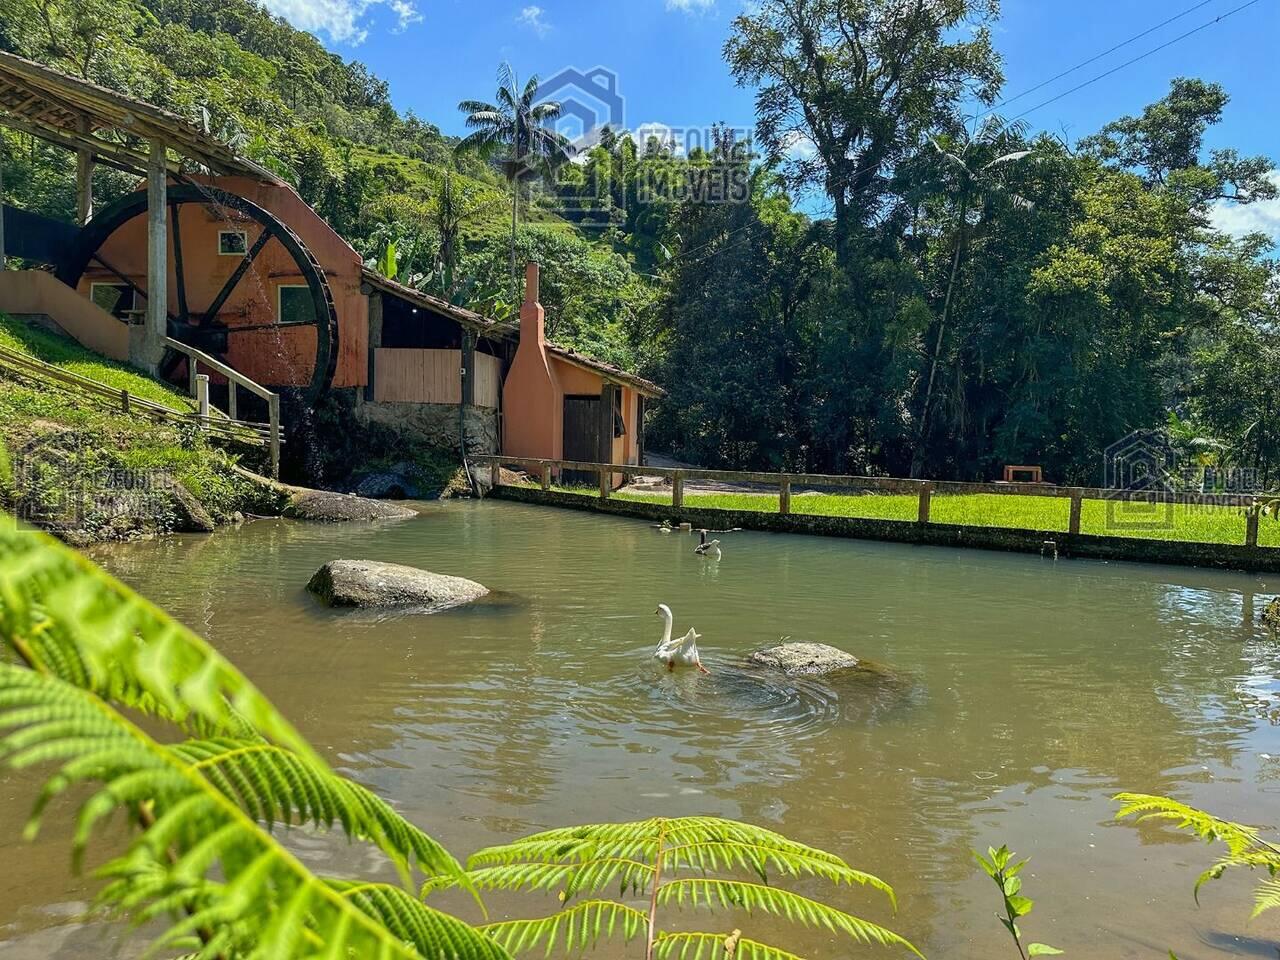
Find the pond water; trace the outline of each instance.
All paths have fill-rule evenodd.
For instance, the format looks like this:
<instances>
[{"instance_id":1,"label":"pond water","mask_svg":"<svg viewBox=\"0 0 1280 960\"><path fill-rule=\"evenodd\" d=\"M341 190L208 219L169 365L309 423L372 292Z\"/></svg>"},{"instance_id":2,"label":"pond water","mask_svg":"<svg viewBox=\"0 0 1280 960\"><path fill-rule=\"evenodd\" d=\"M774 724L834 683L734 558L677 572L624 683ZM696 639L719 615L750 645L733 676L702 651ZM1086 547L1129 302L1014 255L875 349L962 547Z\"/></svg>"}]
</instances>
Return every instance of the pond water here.
<instances>
[{"instance_id":1,"label":"pond water","mask_svg":"<svg viewBox=\"0 0 1280 960\"><path fill-rule=\"evenodd\" d=\"M752 533L728 534L719 565L695 556L688 535L660 535L644 523L513 503L424 504L422 518L394 525L328 527L264 521L233 531L101 549L96 559L209 638L264 689L338 768L378 790L458 855L535 830L580 822L705 813L753 821L833 851L896 886L900 912L864 890L833 892L829 902L893 927L932 957L990 959L1016 955L995 918L996 890L975 868L969 849L1005 843L1033 860L1024 877L1037 909L1023 925L1027 935L1088 958L1275 956L1277 920L1250 921L1245 879L1212 885L1194 905L1191 885L1214 851L1162 831L1115 824L1110 797L1120 790L1172 794L1228 817L1270 826L1280 821L1280 734L1269 718L1280 710L1280 651L1252 621L1280 579L1174 568L1047 560L1015 555ZM74 925L91 887L67 877L66 813L57 815L34 846L19 840L33 781L13 776L0 782L0 959L130 955L115 929ZM519 603L431 616L375 616L321 610L302 589L318 565L337 557L391 560L476 579L519 598ZM887 666L894 678L880 685L763 681L737 666L743 654L784 637L827 642ZM674 607L677 631L697 626L711 676L656 671L647 657L660 635L657 602ZM757 918L747 934L822 958L887 953ZM298 848L327 871L361 873L377 866L362 849L299 837Z\"/></svg>"}]
</instances>

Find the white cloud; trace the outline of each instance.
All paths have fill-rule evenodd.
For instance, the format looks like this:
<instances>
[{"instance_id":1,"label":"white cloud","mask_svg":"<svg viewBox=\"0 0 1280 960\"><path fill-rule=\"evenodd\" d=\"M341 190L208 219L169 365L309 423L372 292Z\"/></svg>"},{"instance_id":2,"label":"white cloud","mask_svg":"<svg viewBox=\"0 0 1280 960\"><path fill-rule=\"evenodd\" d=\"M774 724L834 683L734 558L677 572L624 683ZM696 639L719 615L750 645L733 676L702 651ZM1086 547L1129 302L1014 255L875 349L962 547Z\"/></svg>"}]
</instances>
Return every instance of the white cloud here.
<instances>
[{"instance_id":1,"label":"white cloud","mask_svg":"<svg viewBox=\"0 0 1280 960\"><path fill-rule=\"evenodd\" d=\"M550 30L551 26L544 18L545 10L537 5L530 5L523 8L516 18L517 23L530 29L539 36L543 36Z\"/></svg>"},{"instance_id":2,"label":"white cloud","mask_svg":"<svg viewBox=\"0 0 1280 960\"><path fill-rule=\"evenodd\" d=\"M1234 236L1242 236L1249 233L1264 233L1280 243L1280 198L1244 205L1222 201L1216 204L1211 214L1211 221L1219 230ZM1280 170L1274 170L1268 178L1280 188Z\"/></svg>"},{"instance_id":3,"label":"white cloud","mask_svg":"<svg viewBox=\"0 0 1280 960\"><path fill-rule=\"evenodd\" d=\"M711 10L715 4L715 0L665 0L666 9L670 11L675 10L690 14L699 13L705 13Z\"/></svg>"},{"instance_id":4,"label":"white cloud","mask_svg":"<svg viewBox=\"0 0 1280 960\"><path fill-rule=\"evenodd\" d=\"M264 0L266 7L273 13L282 17L297 28L318 34L324 33L332 43L359 45L367 38L369 30L367 15L373 6L384 5L395 14L397 21L394 31L399 32L423 18L411 0Z\"/></svg>"},{"instance_id":5,"label":"white cloud","mask_svg":"<svg viewBox=\"0 0 1280 960\"><path fill-rule=\"evenodd\" d=\"M783 151L790 160L805 161L814 158L817 153L817 147L811 138L806 134L798 130L789 132L783 139Z\"/></svg>"}]
</instances>

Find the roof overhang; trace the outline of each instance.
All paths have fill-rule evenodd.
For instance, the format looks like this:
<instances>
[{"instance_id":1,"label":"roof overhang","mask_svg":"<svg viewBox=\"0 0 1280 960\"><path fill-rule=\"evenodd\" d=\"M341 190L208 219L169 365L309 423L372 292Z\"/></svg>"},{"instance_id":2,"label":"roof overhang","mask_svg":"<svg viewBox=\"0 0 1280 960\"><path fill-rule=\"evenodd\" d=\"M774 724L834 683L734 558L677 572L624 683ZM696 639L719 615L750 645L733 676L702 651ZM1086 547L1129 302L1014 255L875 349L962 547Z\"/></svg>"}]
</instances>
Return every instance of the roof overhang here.
<instances>
[{"instance_id":1,"label":"roof overhang","mask_svg":"<svg viewBox=\"0 0 1280 960\"><path fill-rule=\"evenodd\" d=\"M283 185L284 181L257 164L237 155L231 148L174 113L9 53L0 52L0 124L74 151L89 153L95 160L133 173L146 174L150 141L160 141L174 153L204 167L213 174L246 176L260 181ZM170 159L167 164L173 173L181 173L181 163Z\"/></svg>"},{"instance_id":2,"label":"roof overhang","mask_svg":"<svg viewBox=\"0 0 1280 960\"><path fill-rule=\"evenodd\" d=\"M388 279L366 265L362 274L364 283L371 290L378 290L451 319L476 332L494 339L518 341L519 329L517 325L503 323ZM566 347L548 343L547 352L553 358L598 375L605 381L628 387L647 397L658 398L665 396L665 391L656 384L608 363L586 356Z\"/></svg>"}]
</instances>

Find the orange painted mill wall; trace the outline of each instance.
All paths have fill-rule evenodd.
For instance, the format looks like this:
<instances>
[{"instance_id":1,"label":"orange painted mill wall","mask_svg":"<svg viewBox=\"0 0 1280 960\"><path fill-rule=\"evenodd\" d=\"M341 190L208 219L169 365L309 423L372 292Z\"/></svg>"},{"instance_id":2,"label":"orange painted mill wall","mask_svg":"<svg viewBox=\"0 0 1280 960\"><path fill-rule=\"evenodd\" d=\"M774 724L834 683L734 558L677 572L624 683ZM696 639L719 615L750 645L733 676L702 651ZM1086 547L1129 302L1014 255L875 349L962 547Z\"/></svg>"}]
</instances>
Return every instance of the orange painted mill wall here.
<instances>
[{"instance_id":1,"label":"orange painted mill wall","mask_svg":"<svg viewBox=\"0 0 1280 960\"><path fill-rule=\"evenodd\" d=\"M219 319L229 327L227 363L254 380L272 386L302 386L310 380L314 365L315 334L312 328L234 332L236 326L268 324L278 318L279 288L304 283L296 265L280 243L273 240L267 244L219 312ZM339 330L334 388L365 386L368 379L368 301L360 292L362 259L292 189L236 177L195 178L239 195L270 211L299 235L324 270L334 298ZM193 314L207 307L242 260L239 255L218 255L219 230L243 230L250 248L261 230L254 221L242 222L235 213L212 206L183 204L179 208L186 299ZM147 273L146 214L125 223L106 240L101 251L106 261L145 290ZM173 252L174 222L171 214L168 231L170 239L168 301L171 313L176 312L177 291ZM92 282L114 282L113 274L92 264L78 285L82 296L90 296Z\"/></svg>"}]
</instances>

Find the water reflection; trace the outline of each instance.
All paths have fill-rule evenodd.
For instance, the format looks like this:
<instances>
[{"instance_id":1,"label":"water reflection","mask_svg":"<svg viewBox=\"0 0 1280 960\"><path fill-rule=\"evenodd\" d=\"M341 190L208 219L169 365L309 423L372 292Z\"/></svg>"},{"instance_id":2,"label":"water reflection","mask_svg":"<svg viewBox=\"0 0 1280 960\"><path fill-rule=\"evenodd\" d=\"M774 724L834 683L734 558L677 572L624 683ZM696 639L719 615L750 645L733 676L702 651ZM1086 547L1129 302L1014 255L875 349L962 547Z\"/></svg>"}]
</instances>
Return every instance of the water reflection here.
<instances>
[{"instance_id":1,"label":"water reflection","mask_svg":"<svg viewBox=\"0 0 1280 960\"><path fill-rule=\"evenodd\" d=\"M1079 955L1106 960L1174 949L1185 960L1231 954L1226 938L1245 929L1246 902L1219 892L1199 911L1190 911L1190 882L1210 853L1160 833L1112 826L1110 796L1121 789L1174 793L1240 819L1266 822L1276 788L1277 651L1252 620L1274 584L1243 575L752 534L728 535L719 565L692 555L696 537L657 534L646 524L505 503L427 505L423 519L393 526L332 528L263 521L237 531L101 550L103 562L208 636L255 679L338 766L378 790L459 854L527 831L574 822L703 812L750 819L836 851L896 885L903 912L895 919L859 891L837 893L835 902L900 929L934 957L984 957L1006 954L985 878L976 876L967 850L1005 841L1034 858L1035 935ZM473 578L518 600L433 616L355 617L321 609L302 590L315 568L338 557L395 561ZM84 899L84 889L65 880L65 847L52 839L19 854L22 781L11 782L0 805L0 853L10 865L0 906L0 957L40 940L57 918L47 906ZM785 636L831 644L888 666L892 682L790 680L743 666L745 653ZM659 635L655 603L670 603L680 624L696 626L711 676L656 670L648 656ZM362 848L306 838L299 850L334 871L377 869ZM787 945L801 955L844 955L825 933L787 934ZM73 936L51 956L88 957Z\"/></svg>"}]
</instances>

